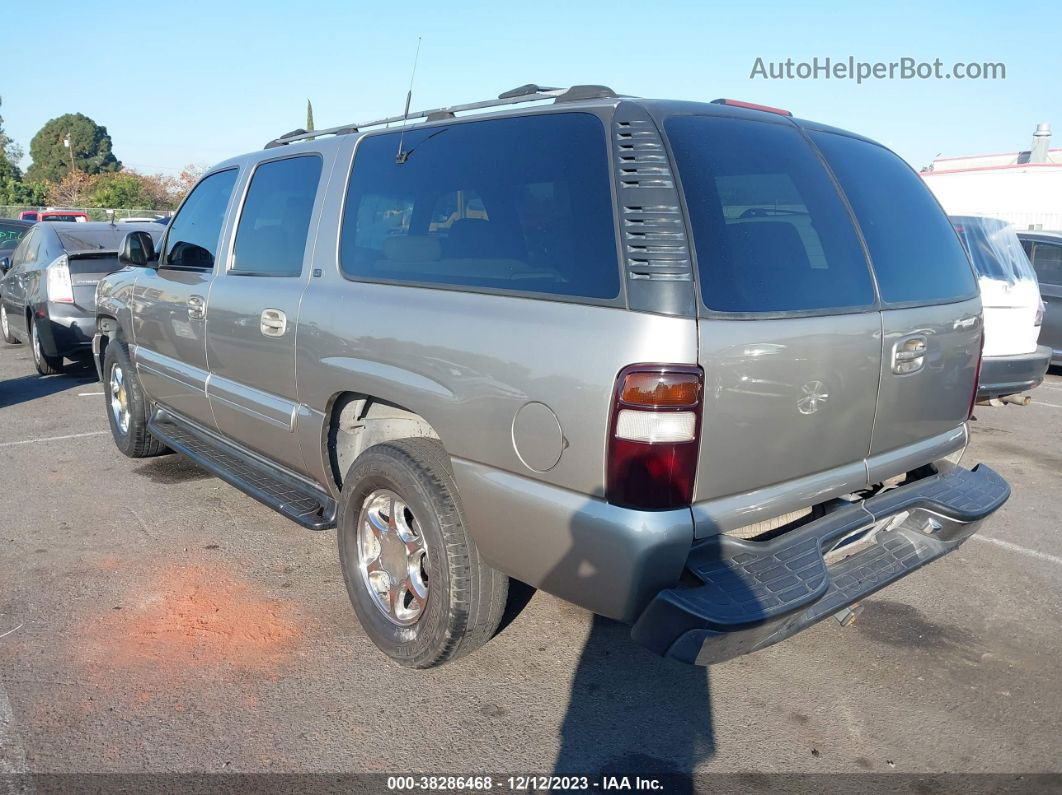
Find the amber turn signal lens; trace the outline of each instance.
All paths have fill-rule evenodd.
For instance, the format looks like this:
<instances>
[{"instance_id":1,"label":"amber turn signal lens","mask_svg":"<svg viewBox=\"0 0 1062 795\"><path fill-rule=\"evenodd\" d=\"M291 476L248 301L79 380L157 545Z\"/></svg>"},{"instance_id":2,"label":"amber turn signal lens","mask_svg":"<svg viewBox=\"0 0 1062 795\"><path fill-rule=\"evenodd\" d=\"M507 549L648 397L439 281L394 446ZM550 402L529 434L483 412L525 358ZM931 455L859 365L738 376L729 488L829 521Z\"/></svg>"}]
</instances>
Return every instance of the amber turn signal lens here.
<instances>
[{"instance_id":1,"label":"amber turn signal lens","mask_svg":"<svg viewBox=\"0 0 1062 795\"><path fill-rule=\"evenodd\" d=\"M620 394L620 400L626 404L642 406L665 407L693 406L698 403L700 382L697 375L690 373L669 373L635 372L626 375Z\"/></svg>"}]
</instances>

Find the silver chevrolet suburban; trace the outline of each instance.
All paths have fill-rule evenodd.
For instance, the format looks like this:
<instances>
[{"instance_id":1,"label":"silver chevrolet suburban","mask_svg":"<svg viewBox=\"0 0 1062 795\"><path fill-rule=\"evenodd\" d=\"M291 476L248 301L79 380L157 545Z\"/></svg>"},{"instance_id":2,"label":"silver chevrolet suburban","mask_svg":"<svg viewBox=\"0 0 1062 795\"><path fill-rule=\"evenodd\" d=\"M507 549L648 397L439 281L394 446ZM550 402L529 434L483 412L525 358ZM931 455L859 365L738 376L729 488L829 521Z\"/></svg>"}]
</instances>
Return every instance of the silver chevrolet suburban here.
<instances>
[{"instance_id":1,"label":"silver chevrolet suburban","mask_svg":"<svg viewBox=\"0 0 1062 795\"><path fill-rule=\"evenodd\" d=\"M100 282L94 350L115 443L132 458L177 451L306 528L336 528L347 591L365 631L386 654L404 665L425 669L469 652L493 636L503 615L510 576L633 627L633 639L666 656L699 665L720 661L773 644L826 617L852 618L863 598L955 549L1010 496L1006 482L985 465L960 468L982 349L982 314L974 273L948 220L916 174L889 150L861 136L794 118L786 111L729 100L701 103L635 99L596 85L556 89L527 85L490 100L309 133L297 130L210 170L189 194L157 247L143 231L129 233L121 251L125 269Z\"/></svg>"}]
</instances>

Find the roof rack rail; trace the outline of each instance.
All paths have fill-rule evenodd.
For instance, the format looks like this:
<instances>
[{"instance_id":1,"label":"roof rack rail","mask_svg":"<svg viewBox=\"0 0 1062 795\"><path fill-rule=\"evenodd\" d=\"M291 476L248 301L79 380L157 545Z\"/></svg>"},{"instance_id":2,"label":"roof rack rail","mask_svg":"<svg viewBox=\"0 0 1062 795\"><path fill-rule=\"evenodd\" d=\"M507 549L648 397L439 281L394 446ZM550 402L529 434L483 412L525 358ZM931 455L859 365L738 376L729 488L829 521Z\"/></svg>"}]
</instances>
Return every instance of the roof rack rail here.
<instances>
[{"instance_id":1,"label":"roof rack rail","mask_svg":"<svg viewBox=\"0 0 1062 795\"><path fill-rule=\"evenodd\" d=\"M577 85L567 88L545 87L534 84L527 84L502 93L495 99L412 112L370 121L352 123L330 128L312 131L294 130L268 142L264 148L269 149L295 142L324 136L349 134L367 128L420 119L431 121L452 118L459 112L484 109L552 99L557 103L578 101L597 98L611 98L620 96L607 87L599 85Z\"/></svg>"}]
</instances>

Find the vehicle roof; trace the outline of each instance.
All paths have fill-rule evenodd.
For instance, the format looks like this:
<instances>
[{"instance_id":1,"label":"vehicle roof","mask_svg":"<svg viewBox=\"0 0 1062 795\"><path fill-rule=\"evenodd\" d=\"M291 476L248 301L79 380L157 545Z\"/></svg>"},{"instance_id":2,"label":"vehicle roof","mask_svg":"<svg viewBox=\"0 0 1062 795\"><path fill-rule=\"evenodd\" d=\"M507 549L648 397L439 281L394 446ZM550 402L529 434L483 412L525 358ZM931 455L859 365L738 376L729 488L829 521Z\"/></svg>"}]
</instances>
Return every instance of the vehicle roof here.
<instances>
[{"instance_id":1,"label":"vehicle roof","mask_svg":"<svg viewBox=\"0 0 1062 795\"><path fill-rule=\"evenodd\" d=\"M56 236L64 250L69 254L100 252L104 253L117 252L125 235L132 231L140 230L152 233L156 242L164 230L156 223L135 223L123 224L121 228L106 222L86 222L77 224L42 224L41 228L47 230Z\"/></svg>"},{"instance_id":2,"label":"vehicle roof","mask_svg":"<svg viewBox=\"0 0 1062 795\"><path fill-rule=\"evenodd\" d=\"M1041 240L1062 243L1062 232L1049 231L1043 230L1017 230L1018 237L1036 240Z\"/></svg>"},{"instance_id":3,"label":"vehicle roof","mask_svg":"<svg viewBox=\"0 0 1062 795\"><path fill-rule=\"evenodd\" d=\"M287 157L298 153L325 152L344 146L365 136L449 125L466 122L556 113L587 112L609 115L622 103L631 103L642 106L659 122L669 116L677 114L692 114L734 118L741 120L794 125L803 129L836 133L879 145L875 140L838 128L777 113L702 101L690 101L619 96L532 105L518 105L499 110L476 111L454 117L429 121L413 121L405 125L399 124L334 135L324 135L314 139L296 141L273 148L258 150L224 160L208 170L207 174L237 166L252 165L259 162Z\"/></svg>"}]
</instances>

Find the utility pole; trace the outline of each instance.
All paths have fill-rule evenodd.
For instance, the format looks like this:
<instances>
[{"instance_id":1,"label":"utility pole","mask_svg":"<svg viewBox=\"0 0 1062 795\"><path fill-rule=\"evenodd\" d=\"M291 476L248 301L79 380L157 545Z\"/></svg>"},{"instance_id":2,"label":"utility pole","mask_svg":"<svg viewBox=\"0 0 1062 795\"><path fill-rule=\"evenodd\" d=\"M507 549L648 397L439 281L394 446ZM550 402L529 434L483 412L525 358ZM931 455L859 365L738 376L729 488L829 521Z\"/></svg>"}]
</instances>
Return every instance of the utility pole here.
<instances>
[{"instance_id":1,"label":"utility pole","mask_svg":"<svg viewBox=\"0 0 1062 795\"><path fill-rule=\"evenodd\" d=\"M68 149L69 154L70 158L70 171L72 174L75 170L74 155L71 143L71 139L69 134L64 136L63 143L64 147Z\"/></svg>"}]
</instances>

